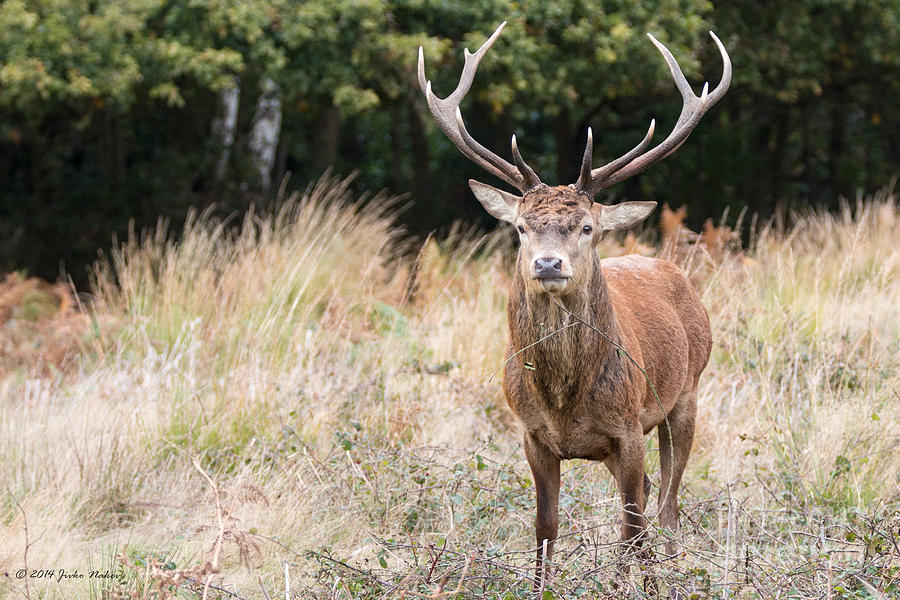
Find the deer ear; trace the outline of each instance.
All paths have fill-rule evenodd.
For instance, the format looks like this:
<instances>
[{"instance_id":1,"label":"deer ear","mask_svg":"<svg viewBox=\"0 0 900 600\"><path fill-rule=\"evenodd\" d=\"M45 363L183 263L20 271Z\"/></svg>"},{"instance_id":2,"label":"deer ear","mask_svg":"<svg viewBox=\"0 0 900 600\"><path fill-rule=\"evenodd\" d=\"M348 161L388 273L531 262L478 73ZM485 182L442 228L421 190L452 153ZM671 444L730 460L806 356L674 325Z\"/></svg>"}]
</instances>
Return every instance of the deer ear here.
<instances>
[{"instance_id":1,"label":"deer ear","mask_svg":"<svg viewBox=\"0 0 900 600\"><path fill-rule=\"evenodd\" d=\"M518 214L519 202L523 199L515 195L471 179L470 178L469 183L471 189L478 200L482 204L489 214L502 221L514 223Z\"/></svg>"},{"instance_id":2,"label":"deer ear","mask_svg":"<svg viewBox=\"0 0 900 600\"><path fill-rule=\"evenodd\" d=\"M591 209L593 215L601 230L620 230L630 228L644 220L653 212L658 203L647 201L636 201L632 202L624 202L614 205L606 205L595 203Z\"/></svg>"}]
</instances>

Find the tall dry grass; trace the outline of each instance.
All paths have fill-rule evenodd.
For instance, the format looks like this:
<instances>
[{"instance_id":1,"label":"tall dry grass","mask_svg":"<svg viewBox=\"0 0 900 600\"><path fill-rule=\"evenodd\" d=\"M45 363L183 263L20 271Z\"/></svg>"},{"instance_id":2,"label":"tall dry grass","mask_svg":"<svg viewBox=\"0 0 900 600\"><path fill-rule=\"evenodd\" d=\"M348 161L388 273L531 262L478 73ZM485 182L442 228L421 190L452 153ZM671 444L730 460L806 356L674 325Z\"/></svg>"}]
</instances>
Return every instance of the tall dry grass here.
<instances>
[{"instance_id":1,"label":"tall dry grass","mask_svg":"<svg viewBox=\"0 0 900 600\"><path fill-rule=\"evenodd\" d=\"M163 223L152 232L133 235L95 268L91 324L70 370L48 374L25 363L0 382L0 481L4 482L0 550L0 594L47 598L133 597L207 597L270 598L286 593L302 598L493 597L528 598L534 491L514 420L505 406L496 372L505 357L505 294L513 248L504 231L484 237L455 228L448 241L428 240L408 259L393 220L396 202L380 196L358 203L347 182L327 177L270 214L248 213L236 229L206 213L192 214L176 242ZM644 564L642 573L701 597L890 597L900 590L896 519L900 505L900 453L897 355L900 347L900 252L896 241L900 212L894 193L885 192L834 213L797 214L788 233L767 226L755 235L746 261L690 262L714 328L715 352L701 384L697 439L684 484L680 559ZM548 598L644 595L638 571L626 577L615 543L619 508L614 485L601 466L570 460L563 482L561 539ZM28 569L54 570L53 576L14 578L27 561ZM657 470L655 440L648 440L648 469ZM119 579L90 578L90 569L108 570ZM61 569L86 576L58 580ZM625 251L610 240L601 252Z\"/></svg>"}]
</instances>

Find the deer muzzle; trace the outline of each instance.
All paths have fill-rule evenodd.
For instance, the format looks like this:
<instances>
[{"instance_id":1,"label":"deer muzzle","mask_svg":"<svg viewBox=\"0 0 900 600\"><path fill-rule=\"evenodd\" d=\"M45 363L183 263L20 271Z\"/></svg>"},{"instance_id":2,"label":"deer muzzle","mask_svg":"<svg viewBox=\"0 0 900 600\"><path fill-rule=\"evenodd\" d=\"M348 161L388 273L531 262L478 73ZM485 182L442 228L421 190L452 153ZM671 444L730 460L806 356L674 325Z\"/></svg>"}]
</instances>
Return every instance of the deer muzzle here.
<instances>
[{"instance_id":1,"label":"deer muzzle","mask_svg":"<svg viewBox=\"0 0 900 600\"><path fill-rule=\"evenodd\" d=\"M568 261L562 257L551 255L545 255L534 260L532 264L532 279L538 280L543 290L552 293L558 293L565 289L572 272Z\"/></svg>"}]
</instances>

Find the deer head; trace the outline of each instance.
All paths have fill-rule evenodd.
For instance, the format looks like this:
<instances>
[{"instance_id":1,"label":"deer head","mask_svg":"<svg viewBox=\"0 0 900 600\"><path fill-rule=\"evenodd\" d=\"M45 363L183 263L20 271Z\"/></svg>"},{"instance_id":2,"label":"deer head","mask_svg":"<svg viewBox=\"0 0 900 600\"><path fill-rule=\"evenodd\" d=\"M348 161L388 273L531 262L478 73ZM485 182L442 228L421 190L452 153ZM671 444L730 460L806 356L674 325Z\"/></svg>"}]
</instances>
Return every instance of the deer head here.
<instances>
[{"instance_id":1,"label":"deer head","mask_svg":"<svg viewBox=\"0 0 900 600\"><path fill-rule=\"evenodd\" d=\"M570 289L569 280L582 280L588 275L596 257L593 247L605 231L630 228L648 217L656 206L656 202L625 202L614 205L605 205L592 201L598 192L643 171L672 153L684 142L705 112L725 94L731 81L731 63L725 48L715 34L709 32L718 47L724 63L722 80L711 93L706 83L699 98L693 93L676 60L668 49L649 34L651 40L666 60L683 101L683 108L673 130L663 142L647 151L655 129L655 120L651 121L648 132L640 143L628 153L599 168L592 168L592 131L589 127L579 179L571 185L551 187L543 183L533 169L522 159L514 134L511 143L513 165L475 141L466 129L459 106L472 84L478 64L499 36L507 22L503 22L475 54L464 51L465 61L461 78L454 92L443 100L432 93L431 82L425 78L424 55L420 46L418 58L418 79L432 114L441 129L463 154L487 171L519 190L522 197L473 180L468 182L476 197L491 215L516 226L520 239L518 270L528 286L535 291L563 294Z\"/></svg>"}]
</instances>

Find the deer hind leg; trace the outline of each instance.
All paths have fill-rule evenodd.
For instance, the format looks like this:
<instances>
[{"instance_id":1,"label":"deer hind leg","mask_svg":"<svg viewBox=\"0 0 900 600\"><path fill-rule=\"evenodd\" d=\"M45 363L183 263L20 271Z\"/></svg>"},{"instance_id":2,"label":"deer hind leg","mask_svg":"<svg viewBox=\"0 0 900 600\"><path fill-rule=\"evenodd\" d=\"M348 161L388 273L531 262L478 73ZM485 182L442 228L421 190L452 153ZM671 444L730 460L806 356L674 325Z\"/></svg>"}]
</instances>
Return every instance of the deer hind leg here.
<instances>
[{"instance_id":1,"label":"deer hind leg","mask_svg":"<svg viewBox=\"0 0 900 600\"><path fill-rule=\"evenodd\" d=\"M560 488L560 459L554 455L547 447L526 434L524 447L527 460L534 476L537 498L537 511L535 523L536 539L537 543L535 587L539 587L543 576L543 556L544 544L546 540L546 558L550 559L558 532L558 503Z\"/></svg>"},{"instance_id":2,"label":"deer hind leg","mask_svg":"<svg viewBox=\"0 0 900 600\"><path fill-rule=\"evenodd\" d=\"M697 390L696 384L690 391L682 395L667 416L667 420L658 425L659 449L661 477L659 499L659 511L660 525L674 533L678 527L678 505L677 494L692 447L696 412L696 398ZM672 541L666 541L666 554L674 555L674 545Z\"/></svg>"}]
</instances>

